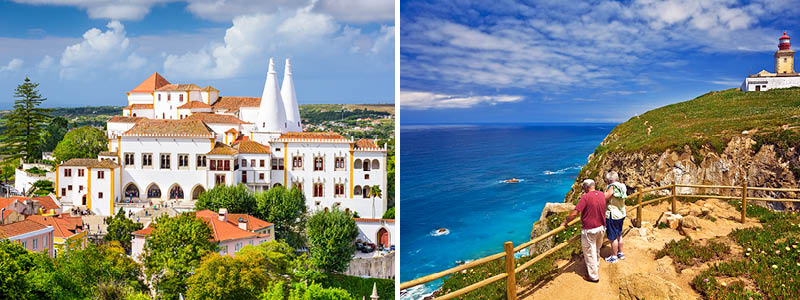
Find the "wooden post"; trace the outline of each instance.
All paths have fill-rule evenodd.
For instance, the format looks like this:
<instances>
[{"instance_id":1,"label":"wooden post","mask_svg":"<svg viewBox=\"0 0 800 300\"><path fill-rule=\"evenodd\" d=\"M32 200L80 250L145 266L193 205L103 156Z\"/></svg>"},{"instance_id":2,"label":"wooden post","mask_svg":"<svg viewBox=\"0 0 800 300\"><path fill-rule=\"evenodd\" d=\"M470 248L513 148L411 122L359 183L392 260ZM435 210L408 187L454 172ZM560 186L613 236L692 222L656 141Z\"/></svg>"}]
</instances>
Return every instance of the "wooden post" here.
<instances>
[{"instance_id":1,"label":"wooden post","mask_svg":"<svg viewBox=\"0 0 800 300\"><path fill-rule=\"evenodd\" d=\"M507 294L507 300L516 300L516 293L515 270L515 263L513 242L508 241L504 243L505 254L506 252L505 261L505 268L508 275L506 284Z\"/></svg>"},{"instance_id":2,"label":"wooden post","mask_svg":"<svg viewBox=\"0 0 800 300\"><path fill-rule=\"evenodd\" d=\"M673 183L672 188L672 213L675 214L677 213L677 188L675 183Z\"/></svg>"},{"instance_id":3,"label":"wooden post","mask_svg":"<svg viewBox=\"0 0 800 300\"><path fill-rule=\"evenodd\" d=\"M746 218L747 198L747 184L746 180L745 180L742 186L742 200L741 219L741 223L745 223L746 222Z\"/></svg>"},{"instance_id":4,"label":"wooden post","mask_svg":"<svg viewBox=\"0 0 800 300\"><path fill-rule=\"evenodd\" d=\"M637 191L641 192L637 195L637 215L636 226L637 228L641 228L642 220L642 195L641 191L643 191L643 187L644 186L640 185L637 187Z\"/></svg>"}]
</instances>

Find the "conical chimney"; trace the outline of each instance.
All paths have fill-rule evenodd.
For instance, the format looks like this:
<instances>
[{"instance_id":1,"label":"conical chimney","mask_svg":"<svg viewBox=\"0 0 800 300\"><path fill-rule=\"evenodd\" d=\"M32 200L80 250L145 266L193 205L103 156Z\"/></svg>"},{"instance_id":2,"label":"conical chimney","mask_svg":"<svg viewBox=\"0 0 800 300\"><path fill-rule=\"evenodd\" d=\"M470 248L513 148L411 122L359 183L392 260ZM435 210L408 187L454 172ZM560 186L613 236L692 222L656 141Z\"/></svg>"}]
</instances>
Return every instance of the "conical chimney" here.
<instances>
[{"instance_id":1,"label":"conical chimney","mask_svg":"<svg viewBox=\"0 0 800 300\"><path fill-rule=\"evenodd\" d=\"M281 89L281 96L284 106L289 131L295 131L297 132L302 131L301 121L297 99L292 77L291 64L290 59L286 58L284 77Z\"/></svg>"},{"instance_id":2,"label":"conical chimney","mask_svg":"<svg viewBox=\"0 0 800 300\"><path fill-rule=\"evenodd\" d=\"M271 57L269 63L269 68L264 88L261 99L256 127L258 132L284 133L288 132L288 125L286 121L286 114L278 87L277 74L274 65L274 61Z\"/></svg>"}]
</instances>

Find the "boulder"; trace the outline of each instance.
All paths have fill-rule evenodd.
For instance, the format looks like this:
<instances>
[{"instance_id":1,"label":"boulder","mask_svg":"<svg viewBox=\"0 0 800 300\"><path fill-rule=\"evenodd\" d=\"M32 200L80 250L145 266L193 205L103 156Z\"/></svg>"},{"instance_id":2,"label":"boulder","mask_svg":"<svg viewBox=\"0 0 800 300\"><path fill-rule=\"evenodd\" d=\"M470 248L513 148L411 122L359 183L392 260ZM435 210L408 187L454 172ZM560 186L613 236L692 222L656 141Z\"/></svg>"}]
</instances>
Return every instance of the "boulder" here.
<instances>
[{"instance_id":1,"label":"boulder","mask_svg":"<svg viewBox=\"0 0 800 300\"><path fill-rule=\"evenodd\" d=\"M670 212L665 212L663 218L662 217L663 223L666 223L669 228L676 229L679 227L680 221L683 217L679 214L674 214Z\"/></svg>"},{"instance_id":2,"label":"boulder","mask_svg":"<svg viewBox=\"0 0 800 300\"><path fill-rule=\"evenodd\" d=\"M656 271L659 273L672 275L676 273L675 269L673 265L673 260L670 256L665 256L660 259L656 260Z\"/></svg>"},{"instance_id":3,"label":"boulder","mask_svg":"<svg viewBox=\"0 0 800 300\"><path fill-rule=\"evenodd\" d=\"M539 220L541 221L546 220L547 217L553 214L563 212L567 212L571 211L575 209L575 205L571 203L546 203L543 209Z\"/></svg>"},{"instance_id":4,"label":"boulder","mask_svg":"<svg viewBox=\"0 0 800 300\"><path fill-rule=\"evenodd\" d=\"M634 273L624 277L620 280L619 287L620 291L619 296L619 300L663 299L674 300L687 300L695 298L676 285L655 275L647 273Z\"/></svg>"},{"instance_id":5,"label":"boulder","mask_svg":"<svg viewBox=\"0 0 800 300\"><path fill-rule=\"evenodd\" d=\"M700 222L698 217L692 216L687 216L680 219L680 227L686 230L696 230L701 228Z\"/></svg>"}]
</instances>

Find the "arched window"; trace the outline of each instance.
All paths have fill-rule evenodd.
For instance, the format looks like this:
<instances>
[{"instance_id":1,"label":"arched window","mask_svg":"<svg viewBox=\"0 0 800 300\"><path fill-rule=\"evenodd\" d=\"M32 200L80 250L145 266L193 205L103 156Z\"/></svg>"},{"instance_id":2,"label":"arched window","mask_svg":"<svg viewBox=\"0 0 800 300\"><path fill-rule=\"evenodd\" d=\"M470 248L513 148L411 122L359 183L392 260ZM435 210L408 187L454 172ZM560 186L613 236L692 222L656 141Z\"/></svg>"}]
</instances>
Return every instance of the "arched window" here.
<instances>
[{"instance_id":1,"label":"arched window","mask_svg":"<svg viewBox=\"0 0 800 300\"><path fill-rule=\"evenodd\" d=\"M354 168L357 169L362 169L362 160L360 159L356 159L354 162Z\"/></svg>"},{"instance_id":2,"label":"arched window","mask_svg":"<svg viewBox=\"0 0 800 300\"><path fill-rule=\"evenodd\" d=\"M155 184L153 184L148 188L147 195L148 198L160 198L161 196L161 192L159 187Z\"/></svg>"},{"instance_id":3,"label":"arched window","mask_svg":"<svg viewBox=\"0 0 800 300\"><path fill-rule=\"evenodd\" d=\"M365 185L362 192L363 198L369 198L370 188L370 186L366 185Z\"/></svg>"},{"instance_id":4,"label":"arched window","mask_svg":"<svg viewBox=\"0 0 800 300\"><path fill-rule=\"evenodd\" d=\"M370 164L369 160L364 160L363 167L363 171L370 171Z\"/></svg>"},{"instance_id":5,"label":"arched window","mask_svg":"<svg viewBox=\"0 0 800 300\"><path fill-rule=\"evenodd\" d=\"M178 186L177 184L170 188L169 193L169 199L173 200L174 199L183 199L184 197L184 193L182 189L179 185Z\"/></svg>"},{"instance_id":6,"label":"arched window","mask_svg":"<svg viewBox=\"0 0 800 300\"><path fill-rule=\"evenodd\" d=\"M130 201L134 198L139 198L139 190L134 183L130 183L126 188L124 193L124 197Z\"/></svg>"},{"instance_id":7,"label":"arched window","mask_svg":"<svg viewBox=\"0 0 800 300\"><path fill-rule=\"evenodd\" d=\"M360 195L362 194L362 190L361 186L357 185L354 188L354 192L353 190L354 195Z\"/></svg>"},{"instance_id":8,"label":"arched window","mask_svg":"<svg viewBox=\"0 0 800 300\"><path fill-rule=\"evenodd\" d=\"M373 159L375 160L372 160L372 169L376 170L379 169L379 161L377 159Z\"/></svg>"}]
</instances>

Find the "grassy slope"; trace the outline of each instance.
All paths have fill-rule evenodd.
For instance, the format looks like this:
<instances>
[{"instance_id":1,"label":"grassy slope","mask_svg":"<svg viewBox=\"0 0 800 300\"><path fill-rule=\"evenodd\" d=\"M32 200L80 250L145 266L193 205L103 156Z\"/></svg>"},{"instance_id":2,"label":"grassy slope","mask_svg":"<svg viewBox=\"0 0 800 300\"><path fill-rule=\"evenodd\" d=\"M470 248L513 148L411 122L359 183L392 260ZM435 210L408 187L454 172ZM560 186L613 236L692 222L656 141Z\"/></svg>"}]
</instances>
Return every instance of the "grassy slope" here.
<instances>
[{"instance_id":1,"label":"grassy slope","mask_svg":"<svg viewBox=\"0 0 800 300\"><path fill-rule=\"evenodd\" d=\"M694 99L654 109L617 126L610 134L609 143L598 147L596 154L608 151L621 151L631 152L643 150L649 153L660 153L667 149L678 149L688 144L694 147L707 143L711 144L716 151L721 151L732 135L739 134L743 131L758 128L760 133L773 132L783 125L800 126L800 88L790 88L788 89L776 89L763 92L743 92L733 89L708 93ZM652 126L651 135L647 134L647 126Z\"/></svg>"}]
</instances>

